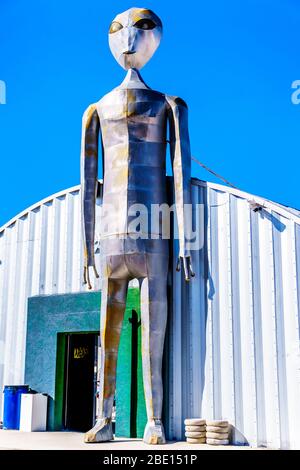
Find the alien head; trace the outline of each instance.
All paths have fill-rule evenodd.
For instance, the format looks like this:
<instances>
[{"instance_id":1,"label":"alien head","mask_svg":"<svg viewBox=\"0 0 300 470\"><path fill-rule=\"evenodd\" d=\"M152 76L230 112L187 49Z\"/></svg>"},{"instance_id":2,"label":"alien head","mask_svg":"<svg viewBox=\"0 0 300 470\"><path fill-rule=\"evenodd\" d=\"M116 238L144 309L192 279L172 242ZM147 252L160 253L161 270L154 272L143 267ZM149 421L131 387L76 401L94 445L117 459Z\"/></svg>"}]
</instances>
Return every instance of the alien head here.
<instances>
[{"instance_id":1,"label":"alien head","mask_svg":"<svg viewBox=\"0 0 300 470\"><path fill-rule=\"evenodd\" d=\"M140 69L145 65L152 56L159 45L162 34L162 25L161 21L155 13L148 9L138 8L129 8L131 9L117 15L111 24L109 31L109 43L112 54L120 65L125 69L133 68Z\"/></svg>"}]
</instances>

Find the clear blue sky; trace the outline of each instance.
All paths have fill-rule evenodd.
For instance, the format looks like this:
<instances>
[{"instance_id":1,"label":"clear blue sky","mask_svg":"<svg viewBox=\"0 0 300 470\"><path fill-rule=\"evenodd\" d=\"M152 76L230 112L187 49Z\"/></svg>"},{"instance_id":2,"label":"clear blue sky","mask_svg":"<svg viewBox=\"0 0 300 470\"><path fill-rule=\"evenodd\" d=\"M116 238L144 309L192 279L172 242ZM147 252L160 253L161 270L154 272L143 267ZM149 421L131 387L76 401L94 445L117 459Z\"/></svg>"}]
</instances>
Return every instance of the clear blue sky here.
<instances>
[{"instance_id":1,"label":"clear blue sky","mask_svg":"<svg viewBox=\"0 0 300 470\"><path fill-rule=\"evenodd\" d=\"M132 6L151 7L162 19L164 26L164 36L158 51L141 72L145 80L153 89L180 96L189 104L190 133L193 155L244 190L289 205L300 208L298 185L300 165L300 107L291 103L291 83L300 78L299 46L300 42L300 0L217 0L209 2L176 0L135 2L130 1L70 0L0 0L0 79L7 83L7 105L0 105L0 150L1 162L0 201L0 225L30 205L53 193L79 183L79 161L81 116L85 108L121 82L125 74L112 56L108 46L107 33L110 22L116 14ZM217 180L193 163L192 167L193 175L202 179Z\"/></svg>"}]
</instances>

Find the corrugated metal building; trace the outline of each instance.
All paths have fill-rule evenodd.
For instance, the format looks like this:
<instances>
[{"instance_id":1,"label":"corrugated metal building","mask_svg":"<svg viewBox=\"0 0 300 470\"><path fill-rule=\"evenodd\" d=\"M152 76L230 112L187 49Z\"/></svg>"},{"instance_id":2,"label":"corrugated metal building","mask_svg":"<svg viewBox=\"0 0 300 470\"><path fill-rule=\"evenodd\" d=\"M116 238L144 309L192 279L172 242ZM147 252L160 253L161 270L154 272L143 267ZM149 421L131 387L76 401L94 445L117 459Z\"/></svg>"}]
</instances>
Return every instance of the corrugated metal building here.
<instances>
[{"instance_id":1,"label":"corrugated metal building","mask_svg":"<svg viewBox=\"0 0 300 470\"><path fill-rule=\"evenodd\" d=\"M300 338L299 333L300 289L300 212L234 189L193 179L192 189L193 203L204 204L204 222L201 226L204 248L192 254L196 276L190 284L186 284L175 268L176 260L174 256L165 366L165 424L169 439L183 439L183 418L202 416L206 418L227 419L234 425L233 442L284 448L300 448ZM79 185L47 198L18 215L0 229L0 385L22 383L24 379L27 298L35 295L79 292L86 289L82 284L82 256ZM259 211L253 211L253 201L263 206ZM96 258L99 254L98 240L96 240ZM100 280L95 287L100 289Z\"/></svg>"}]
</instances>

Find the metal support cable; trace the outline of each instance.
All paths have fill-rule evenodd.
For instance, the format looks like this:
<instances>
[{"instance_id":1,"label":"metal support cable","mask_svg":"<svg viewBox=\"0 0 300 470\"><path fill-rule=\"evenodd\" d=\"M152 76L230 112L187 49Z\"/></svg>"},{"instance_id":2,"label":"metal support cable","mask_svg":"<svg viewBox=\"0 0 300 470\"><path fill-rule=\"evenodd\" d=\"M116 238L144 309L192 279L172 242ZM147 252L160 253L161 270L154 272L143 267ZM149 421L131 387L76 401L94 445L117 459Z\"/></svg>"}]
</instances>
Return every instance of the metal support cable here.
<instances>
[{"instance_id":1,"label":"metal support cable","mask_svg":"<svg viewBox=\"0 0 300 470\"><path fill-rule=\"evenodd\" d=\"M231 187L235 189L240 191L240 188L239 188L231 183L223 177L217 173L212 170L197 159L196 158L192 156L191 159L197 163L200 166L224 182ZM248 200L248 202L252 210L255 212L262 210L265 206L259 203L258 203L254 200Z\"/></svg>"},{"instance_id":2,"label":"metal support cable","mask_svg":"<svg viewBox=\"0 0 300 470\"><path fill-rule=\"evenodd\" d=\"M239 188L231 183L223 177L212 170L197 159L196 158L192 156L192 160L196 162L199 165L212 174L223 181L224 182L230 186L235 189L240 190Z\"/></svg>"},{"instance_id":3,"label":"metal support cable","mask_svg":"<svg viewBox=\"0 0 300 470\"><path fill-rule=\"evenodd\" d=\"M192 155L191 159L196 162L196 163L207 171L209 172L229 186L239 191L243 191L241 189L231 183L223 177L217 173L212 170L204 164L194 157ZM247 199L251 209L255 212L260 211L264 208L265 208L265 205L259 203L253 199L254 200ZM170 144L170 140L168 139L167 138L166 143Z\"/></svg>"}]
</instances>

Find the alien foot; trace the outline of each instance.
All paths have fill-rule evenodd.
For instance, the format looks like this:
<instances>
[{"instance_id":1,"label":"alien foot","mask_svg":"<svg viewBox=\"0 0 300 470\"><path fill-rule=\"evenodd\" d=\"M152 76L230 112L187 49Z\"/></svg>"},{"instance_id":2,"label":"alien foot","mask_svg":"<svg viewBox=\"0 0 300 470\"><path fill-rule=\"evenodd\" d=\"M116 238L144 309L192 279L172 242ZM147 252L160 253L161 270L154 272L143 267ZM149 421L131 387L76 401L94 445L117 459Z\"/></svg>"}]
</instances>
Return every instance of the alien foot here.
<instances>
[{"instance_id":1,"label":"alien foot","mask_svg":"<svg viewBox=\"0 0 300 470\"><path fill-rule=\"evenodd\" d=\"M145 443L153 445L161 444L165 444L166 442L164 430L161 420L155 419L154 419L147 422L144 433L143 440Z\"/></svg>"},{"instance_id":2,"label":"alien foot","mask_svg":"<svg viewBox=\"0 0 300 470\"><path fill-rule=\"evenodd\" d=\"M111 420L107 418L98 419L94 427L85 434L84 438L84 442L87 443L106 442L114 439L113 438L112 427Z\"/></svg>"}]
</instances>

